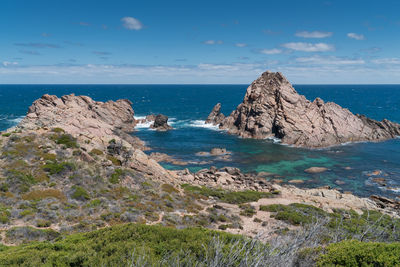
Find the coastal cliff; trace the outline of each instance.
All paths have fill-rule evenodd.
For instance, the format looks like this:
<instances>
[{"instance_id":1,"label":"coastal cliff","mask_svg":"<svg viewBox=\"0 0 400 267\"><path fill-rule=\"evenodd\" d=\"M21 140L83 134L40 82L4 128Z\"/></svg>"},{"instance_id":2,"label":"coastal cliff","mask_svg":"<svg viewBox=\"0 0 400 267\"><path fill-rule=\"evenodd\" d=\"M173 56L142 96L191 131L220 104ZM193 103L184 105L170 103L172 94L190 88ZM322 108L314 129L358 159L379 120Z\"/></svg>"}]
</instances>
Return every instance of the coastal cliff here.
<instances>
[{"instance_id":1,"label":"coastal cliff","mask_svg":"<svg viewBox=\"0 0 400 267\"><path fill-rule=\"evenodd\" d=\"M286 78L279 72L275 73L266 71L248 87L243 102L226 118L220 111L221 105L217 104L213 109L206 122L218 125L222 129L226 129L229 133L238 135L242 137L259 139L270 138L279 138L282 143L299 147L318 148L336 145L348 142L367 141L381 141L390 139L400 135L400 124L395 123L387 120L377 121L361 115L355 115L348 110L332 102L326 102L318 98L311 102L297 92Z\"/></svg>"}]
</instances>

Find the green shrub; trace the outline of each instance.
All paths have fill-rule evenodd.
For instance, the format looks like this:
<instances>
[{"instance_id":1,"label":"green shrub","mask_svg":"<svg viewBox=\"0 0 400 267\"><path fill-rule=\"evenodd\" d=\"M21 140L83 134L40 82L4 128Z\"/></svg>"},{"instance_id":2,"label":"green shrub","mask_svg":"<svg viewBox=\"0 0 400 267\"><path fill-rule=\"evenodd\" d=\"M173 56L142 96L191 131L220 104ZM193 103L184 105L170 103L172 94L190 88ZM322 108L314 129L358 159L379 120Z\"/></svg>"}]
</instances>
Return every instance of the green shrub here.
<instances>
[{"instance_id":1,"label":"green shrub","mask_svg":"<svg viewBox=\"0 0 400 267\"><path fill-rule=\"evenodd\" d=\"M110 179L109 178L110 183L114 184L118 184L120 182L120 178L124 173L125 172L121 169L115 169L113 174L111 174Z\"/></svg>"},{"instance_id":2,"label":"green shrub","mask_svg":"<svg viewBox=\"0 0 400 267\"><path fill-rule=\"evenodd\" d=\"M5 192L7 192L9 189L9 187L7 183L2 183L0 186L0 191Z\"/></svg>"},{"instance_id":3,"label":"green shrub","mask_svg":"<svg viewBox=\"0 0 400 267\"><path fill-rule=\"evenodd\" d=\"M98 149L94 149L96 148L92 149L89 153L89 154L94 155L103 155L103 151L102 151Z\"/></svg>"},{"instance_id":4,"label":"green shrub","mask_svg":"<svg viewBox=\"0 0 400 267\"><path fill-rule=\"evenodd\" d=\"M83 187L79 186L73 186L73 189L74 191L71 196L74 199L85 201L90 199L90 195L89 194Z\"/></svg>"},{"instance_id":5,"label":"green shrub","mask_svg":"<svg viewBox=\"0 0 400 267\"><path fill-rule=\"evenodd\" d=\"M9 210L5 206L1 205L1 202L0 204L0 223L5 224L9 222L9 218L11 214Z\"/></svg>"},{"instance_id":6,"label":"green shrub","mask_svg":"<svg viewBox=\"0 0 400 267\"><path fill-rule=\"evenodd\" d=\"M184 184L180 186L182 186L186 192L189 192L208 197L212 196L218 198L220 201L232 204L240 204L244 203L257 201L262 198L269 198L273 197L276 193L268 192L261 192L248 190L242 191L230 191L221 189L209 188L205 186L201 187Z\"/></svg>"},{"instance_id":7,"label":"green shrub","mask_svg":"<svg viewBox=\"0 0 400 267\"><path fill-rule=\"evenodd\" d=\"M5 133L1 135L4 137L8 137L13 133Z\"/></svg>"},{"instance_id":8,"label":"green shrub","mask_svg":"<svg viewBox=\"0 0 400 267\"><path fill-rule=\"evenodd\" d=\"M113 164L113 165L117 166L121 166L122 164L122 162L118 159L115 157L111 155L107 155L107 159L111 161Z\"/></svg>"},{"instance_id":9,"label":"green shrub","mask_svg":"<svg viewBox=\"0 0 400 267\"><path fill-rule=\"evenodd\" d=\"M262 211L267 211L276 213L271 216L278 220L282 220L294 225L297 225L311 223L314 217L327 216L327 213L322 210L311 205L302 204L298 203L294 203L289 205L275 204L266 206L262 205L258 208Z\"/></svg>"},{"instance_id":10,"label":"green shrub","mask_svg":"<svg viewBox=\"0 0 400 267\"><path fill-rule=\"evenodd\" d=\"M65 130L61 128L57 127L55 128L54 129L53 127L52 132L59 133L65 133Z\"/></svg>"},{"instance_id":11,"label":"green shrub","mask_svg":"<svg viewBox=\"0 0 400 267\"><path fill-rule=\"evenodd\" d=\"M86 206L91 207L96 207L100 205L101 204L101 200L99 199L94 199Z\"/></svg>"},{"instance_id":12,"label":"green shrub","mask_svg":"<svg viewBox=\"0 0 400 267\"><path fill-rule=\"evenodd\" d=\"M256 214L256 211L254 207L248 204L240 204L239 207L241 209L240 214L241 216L252 217Z\"/></svg>"},{"instance_id":13,"label":"green shrub","mask_svg":"<svg viewBox=\"0 0 400 267\"><path fill-rule=\"evenodd\" d=\"M400 266L400 243L386 243L364 242L352 240L350 241L345 241L328 245L325 249L325 253L322 254L317 261L317 266Z\"/></svg>"},{"instance_id":14,"label":"green shrub","mask_svg":"<svg viewBox=\"0 0 400 267\"><path fill-rule=\"evenodd\" d=\"M53 137L53 139L57 144L61 144L68 148L77 148L79 147L77 143L77 139L72 136L73 135L67 134L60 134L62 135L57 135Z\"/></svg>"},{"instance_id":15,"label":"green shrub","mask_svg":"<svg viewBox=\"0 0 400 267\"><path fill-rule=\"evenodd\" d=\"M64 171L71 171L75 169L75 165L73 163L67 162L62 162L60 163L48 163L41 167L46 171L51 175L56 174L58 174Z\"/></svg>"},{"instance_id":16,"label":"green shrub","mask_svg":"<svg viewBox=\"0 0 400 267\"><path fill-rule=\"evenodd\" d=\"M46 220L37 220L36 222L36 226L42 228L49 227L51 224L51 222Z\"/></svg>"},{"instance_id":17,"label":"green shrub","mask_svg":"<svg viewBox=\"0 0 400 267\"><path fill-rule=\"evenodd\" d=\"M182 252L186 255L190 254L195 259L204 259L207 252L207 247L215 235L224 243L222 253L229 253L230 247L236 241L241 242L246 239L240 236L198 228L190 228L179 230L167 227L130 224L125 224L101 229L87 233L74 234L52 242L38 242L27 245L21 245L0 250L0 264L7 266L119 266L128 266L131 260L132 253L142 253L151 260L154 264L160 261L164 256L172 256Z\"/></svg>"}]
</instances>

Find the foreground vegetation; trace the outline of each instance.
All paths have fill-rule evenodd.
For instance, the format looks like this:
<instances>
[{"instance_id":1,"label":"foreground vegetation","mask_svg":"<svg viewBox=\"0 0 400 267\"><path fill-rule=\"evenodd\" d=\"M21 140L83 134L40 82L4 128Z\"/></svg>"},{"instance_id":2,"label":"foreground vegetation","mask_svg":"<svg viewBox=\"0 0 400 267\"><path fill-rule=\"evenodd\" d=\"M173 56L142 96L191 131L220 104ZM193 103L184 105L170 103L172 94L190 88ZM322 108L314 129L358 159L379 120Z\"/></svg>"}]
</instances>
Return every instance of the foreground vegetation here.
<instances>
[{"instance_id":1,"label":"foreground vegetation","mask_svg":"<svg viewBox=\"0 0 400 267\"><path fill-rule=\"evenodd\" d=\"M400 266L400 243L378 243L353 241L345 241L324 246L318 246L311 249L306 248L296 243L300 239L292 235L280 242L273 240L266 244L237 235L213 231L202 228L188 228L181 230L160 226L149 226L137 224L129 224L110 227L86 233L73 234L65 237L60 237L53 242L35 242L14 247L0 247L0 266L217 266L286 266L287 260L292 260L297 266L310 266L309 264L319 266ZM301 234L309 235L312 231L308 231Z\"/></svg>"}]
</instances>

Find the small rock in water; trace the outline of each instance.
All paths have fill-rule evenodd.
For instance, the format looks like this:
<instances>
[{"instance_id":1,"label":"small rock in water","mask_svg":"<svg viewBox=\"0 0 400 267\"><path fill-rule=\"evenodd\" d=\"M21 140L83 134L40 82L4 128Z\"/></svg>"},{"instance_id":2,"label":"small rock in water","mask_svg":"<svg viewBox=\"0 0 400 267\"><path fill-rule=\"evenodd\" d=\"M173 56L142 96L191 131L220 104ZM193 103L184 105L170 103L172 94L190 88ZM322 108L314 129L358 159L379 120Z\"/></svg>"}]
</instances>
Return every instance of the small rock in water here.
<instances>
[{"instance_id":1,"label":"small rock in water","mask_svg":"<svg viewBox=\"0 0 400 267\"><path fill-rule=\"evenodd\" d=\"M315 174L316 173L321 173L327 171L328 169L324 167L310 167L310 168L303 170L307 173Z\"/></svg>"},{"instance_id":2,"label":"small rock in water","mask_svg":"<svg viewBox=\"0 0 400 267\"><path fill-rule=\"evenodd\" d=\"M159 131L164 131L172 129L172 127L167 123L168 121L168 117L164 115L160 114L156 116L154 122L150 127Z\"/></svg>"},{"instance_id":3,"label":"small rock in water","mask_svg":"<svg viewBox=\"0 0 400 267\"><path fill-rule=\"evenodd\" d=\"M294 180L290 180L289 183L296 184L300 184L304 183L304 180L298 179L292 179Z\"/></svg>"},{"instance_id":4,"label":"small rock in water","mask_svg":"<svg viewBox=\"0 0 400 267\"><path fill-rule=\"evenodd\" d=\"M386 179L381 177L378 177L371 180L375 181L374 182L382 186L386 186L387 185L386 183Z\"/></svg>"},{"instance_id":5,"label":"small rock in water","mask_svg":"<svg viewBox=\"0 0 400 267\"><path fill-rule=\"evenodd\" d=\"M340 185L344 185L345 183L345 182L341 180L337 180L336 179L335 184Z\"/></svg>"}]
</instances>

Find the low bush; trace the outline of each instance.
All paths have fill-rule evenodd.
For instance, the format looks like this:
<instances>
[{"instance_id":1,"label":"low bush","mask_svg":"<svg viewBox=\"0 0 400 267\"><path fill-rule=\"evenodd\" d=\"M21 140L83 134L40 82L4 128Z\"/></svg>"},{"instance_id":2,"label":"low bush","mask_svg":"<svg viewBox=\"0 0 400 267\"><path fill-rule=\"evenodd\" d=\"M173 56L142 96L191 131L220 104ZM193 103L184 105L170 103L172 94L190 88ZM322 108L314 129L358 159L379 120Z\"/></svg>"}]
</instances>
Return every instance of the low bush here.
<instances>
[{"instance_id":1,"label":"low bush","mask_svg":"<svg viewBox=\"0 0 400 267\"><path fill-rule=\"evenodd\" d=\"M73 135L67 134L59 134L61 135L56 135L51 138L58 144L65 145L65 147L70 148L77 148L79 147L77 143L77 139L72 136Z\"/></svg>"},{"instance_id":2,"label":"low bush","mask_svg":"<svg viewBox=\"0 0 400 267\"><path fill-rule=\"evenodd\" d=\"M298 203L292 203L294 204L286 205L279 204L265 205L267 206L262 205L258 208L262 211L267 211L275 213L271 216L278 220L282 220L294 225L306 224L312 222L313 218L318 217L325 216L328 214L322 210L311 205L302 204Z\"/></svg>"},{"instance_id":3,"label":"low bush","mask_svg":"<svg viewBox=\"0 0 400 267\"><path fill-rule=\"evenodd\" d=\"M42 169L48 172L49 172L50 175L57 174L58 174L64 171L71 171L75 169L75 165L73 163L67 162L56 163L52 162L54 163L48 163L44 165L43 165Z\"/></svg>"},{"instance_id":4,"label":"low bush","mask_svg":"<svg viewBox=\"0 0 400 267\"><path fill-rule=\"evenodd\" d=\"M136 260L135 256L139 254L148 260L147 266L158 263L164 258L169 258L181 253L180 261L187 261L191 259L201 261L211 255L207 251L207 247L216 235L222 246L220 253L227 255L230 247L234 246L235 242L245 242L244 238L240 236L198 228L189 228L180 230L159 226L151 226L132 224L114 226L82 234L74 234L54 242L40 242L3 249L0 253L0 263L7 266L123 266L128 266L132 260ZM130 266L145 266L134 264ZM194 266L189 264L181 266ZM178 261L175 265L181 265Z\"/></svg>"},{"instance_id":5,"label":"low bush","mask_svg":"<svg viewBox=\"0 0 400 267\"><path fill-rule=\"evenodd\" d=\"M120 182L120 178L124 173L125 172L121 169L116 169L115 168L114 173L112 173L109 179L110 183L114 184L118 184Z\"/></svg>"},{"instance_id":6,"label":"low bush","mask_svg":"<svg viewBox=\"0 0 400 267\"><path fill-rule=\"evenodd\" d=\"M202 187L194 186L186 184L181 185L185 191L197 194L208 197L212 196L218 198L220 201L232 204L239 204L257 201L262 198L269 198L273 197L276 193L268 192L261 192L248 190L242 191L230 191L221 189L209 188L204 186Z\"/></svg>"},{"instance_id":7,"label":"low bush","mask_svg":"<svg viewBox=\"0 0 400 267\"><path fill-rule=\"evenodd\" d=\"M386 243L364 242L353 240L330 244L330 245L325 248L325 253L322 254L317 261L317 266L400 266L400 243Z\"/></svg>"},{"instance_id":8,"label":"low bush","mask_svg":"<svg viewBox=\"0 0 400 267\"><path fill-rule=\"evenodd\" d=\"M50 188L51 189L38 190L34 190L30 192L26 193L22 195L22 199L27 200L34 200L36 201L41 200L47 198L55 198L61 201L65 201L66 199L65 195L59 190Z\"/></svg>"},{"instance_id":9,"label":"low bush","mask_svg":"<svg viewBox=\"0 0 400 267\"><path fill-rule=\"evenodd\" d=\"M83 201L91 199L89 194L83 187L79 186L73 186L73 189L74 191L71 196L74 200L75 199Z\"/></svg>"}]
</instances>

